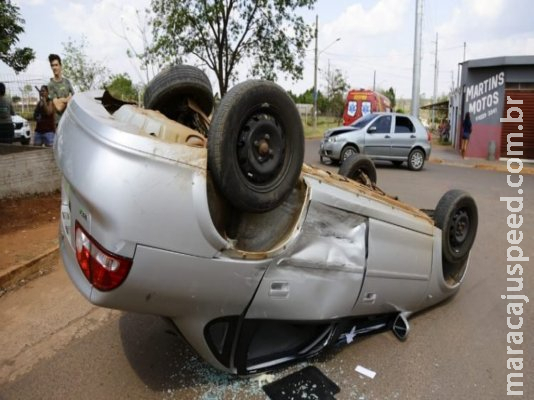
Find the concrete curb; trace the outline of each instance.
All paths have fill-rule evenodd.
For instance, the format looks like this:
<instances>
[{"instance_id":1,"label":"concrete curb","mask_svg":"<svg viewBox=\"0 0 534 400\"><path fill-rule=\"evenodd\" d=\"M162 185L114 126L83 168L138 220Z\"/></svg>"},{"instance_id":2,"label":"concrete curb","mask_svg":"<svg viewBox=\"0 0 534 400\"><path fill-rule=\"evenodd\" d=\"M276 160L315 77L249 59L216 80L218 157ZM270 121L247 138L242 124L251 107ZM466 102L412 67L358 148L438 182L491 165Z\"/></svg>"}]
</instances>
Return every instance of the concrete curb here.
<instances>
[{"instance_id":1,"label":"concrete curb","mask_svg":"<svg viewBox=\"0 0 534 400\"><path fill-rule=\"evenodd\" d=\"M473 168L485 170L509 173L506 165L502 164L496 164L474 163L472 164L459 161L449 161L437 158L432 158L428 161L432 163L440 164L457 167L469 168ZM526 175L534 175L534 167L523 166L523 168L519 174Z\"/></svg>"},{"instance_id":2,"label":"concrete curb","mask_svg":"<svg viewBox=\"0 0 534 400\"><path fill-rule=\"evenodd\" d=\"M58 262L59 252L59 246L54 246L54 247L27 262L17 264L8 268L0 273L0 292L4 291L14 286L22 280L30 279L52 268Z\"/></svg>"}]
</instances>

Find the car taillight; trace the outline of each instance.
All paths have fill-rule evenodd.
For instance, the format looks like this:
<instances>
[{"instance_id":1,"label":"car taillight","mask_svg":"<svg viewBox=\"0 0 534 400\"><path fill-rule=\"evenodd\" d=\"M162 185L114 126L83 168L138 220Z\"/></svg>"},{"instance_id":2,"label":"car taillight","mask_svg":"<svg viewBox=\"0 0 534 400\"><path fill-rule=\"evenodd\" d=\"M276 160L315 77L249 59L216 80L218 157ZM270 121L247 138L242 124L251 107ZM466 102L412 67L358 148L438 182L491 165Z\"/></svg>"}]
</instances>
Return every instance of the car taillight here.
<instances>
[{"instance_id":1,"label":"car taillight","mask_svg":"<svg viewBox=\"0 0 534 400\"><path fill-rule=\"evenodd\" d=\"M117 288L126 278L132 266L132 261L131 259L116 255L106 250L100 245L90 236L85 231L77 221L75 227L75 237L76 257L80 267L85 276L92 285L99 290L104 291L108 291Z\"/></svg>"},{"instance_id":2,"label":"car taillight","mask_svg":"<svg viewBox=\"0 0 534 400\"><path fill-rule=\"evenodd\" d=\"M427 131L427 138L428 142L431 142L432 139L430 131Z\"/></svg>"}]
</instances>

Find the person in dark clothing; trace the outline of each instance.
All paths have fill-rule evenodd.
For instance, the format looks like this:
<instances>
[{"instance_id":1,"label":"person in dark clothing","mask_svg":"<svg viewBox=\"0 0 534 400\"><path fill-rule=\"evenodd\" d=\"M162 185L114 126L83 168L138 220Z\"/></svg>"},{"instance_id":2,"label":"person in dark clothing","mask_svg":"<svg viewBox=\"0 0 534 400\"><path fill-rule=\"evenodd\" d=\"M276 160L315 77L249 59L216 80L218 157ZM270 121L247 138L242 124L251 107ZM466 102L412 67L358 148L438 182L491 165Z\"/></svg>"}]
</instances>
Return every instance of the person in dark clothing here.
<instances>
[{"instance_id":1,"label":"person in dark clothing","mask_svg":"<svg viewBox=\"0 0 534 400\"><path fill-rule=\"evenodd\" d=\"M461 154L463 158L465 157L465 153L466 153L470 137L472 130L472 125L469 112L467 112L464 119L463 124L462 142L461 147Z\"/></svg>"},{"instance_id":2,"label":"person in dark clothing","mask_svg":"<svg viewBox=\"0 0 534 400\"><path fill-rule=\"evenodd\" d=\"M34 111L34 117L36 124L34 139L34 145L39 146L45 145L43 146L49 147L53 146L55 135L55 130L56 126L55 122L54 107L52 102L49 98L49 93L47 85L42 85L39 92L40 94L40 99Z\"/></svg>"},{"instance_id":3,"label":"person in dark clothing","mask_svg":"<svg viewBox=\"0 0 534 400\"><path fill-rule=\"evenodd\" d=\"M0 82L0 143L7 143L12 144L14 137L14 127L11 116L15 114L11 101L5 96L6 90L4 83Z\"/></svg>"}]
</instances>

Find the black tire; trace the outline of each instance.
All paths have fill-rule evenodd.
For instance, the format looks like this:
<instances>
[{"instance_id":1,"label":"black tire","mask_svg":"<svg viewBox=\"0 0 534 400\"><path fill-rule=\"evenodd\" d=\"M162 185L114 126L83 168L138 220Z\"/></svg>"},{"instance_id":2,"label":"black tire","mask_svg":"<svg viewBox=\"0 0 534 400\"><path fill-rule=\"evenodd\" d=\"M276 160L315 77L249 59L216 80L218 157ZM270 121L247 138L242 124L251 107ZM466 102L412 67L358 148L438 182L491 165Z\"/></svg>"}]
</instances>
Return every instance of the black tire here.
<instances>
[{"instance_id":1,"label":"black tire","mask_svg":"<svg viewBox=\"0 0 534 400\"><path fill-rule=\"evenodd\" d=\"M285 200L295 186L301 171L304 155L304 141L303 126L297 109L293 101L281 87L269 81L250 80L235 86L224 96L213 117L208 134L208 168L218 189L233 206L240 210L251 212L265 212L275 208Z\"/></svg>"},{"instance_id":2,"label":"black tire","mask_svg":"<svg viewBox=\"0 0 534 400\"><path fill-rule=\"evenodd\" d=\"M21 138L20 140L22 145L29 145L30 143L30 139L25 138Z\"/></svg>"},{"instance_id":3,"label":"black tire","mask_svg":"<svg viewBox=\"0 0 534 400\"><path fill-rule=\"evenodd\" d=\"M419 171L423 168L425 160L425 153L420 149L416 148L411 151L408 157L407 163L409 169L415 171Z\"/></svg>"},{"instance_id":4,"label":"black tire","mask_svg":"<svg viewBox=\"0 0 534 400\"><path fill-rule=\"evenodd\" d=\"M400 167L403 163L403 161L397 160L393 160L395 161L391 161L394 166L396 167Z\"/></svg>"},{"instance_id":5,"label":"black tire","mask_svg":"<svg viewBox=\"0 0 534 400\"><path fill-rule=\"evenodd\" d=\"M459 190L450 190L441 197L436 208L434 215L434 219L436 226L442 230L442 255L444 263L457 264L465 261L473 245L476 235L478 223L478 213L476 204L473 198L466 192Z\"/></svg>"},{"instance_id":6,"label":"black tire","mask_svg":"<svg viewBox=\"0 0 534 400\"><path fill-rule=\"evenodd\" d=\"M366 177L374 184L376 184L377 180L377 174L375 166L372 160L368 157L363 155L358 154L354 154L345 160L339 169L338 173L341 175L354 180L363 184L367 184L367 180ZM362 177L362 173L366 175Z\"/></svg>"},{"instance_id":7,"label":"black tire","mask_svg":"<svg viewBox=\"0 0 534 400\"><path fill-rule=\"evenodd\" d=\"M148 84L144 94L144 104L145 108L151 109L159 111L169 118L185 124L189 126L188 122L190 110L187 106L187 98L193 100L208 117L213 109L214 100L210 81L203 71L193 66L183 65L176 65L165 70L156 75Z\"/></svg>"},{"instance_id":8,"label":"black tire","mask_svg":"<svg viewBox=\"0 0 534 400\"><path fill-rule=\"evenodd\" d=\"M359 153L357 149L355 147L351 145L348 145L344 147L340 155L340 159L339 161L342 165L344 162L344 161L353 155Z\"/></svg>"}]
</instances>

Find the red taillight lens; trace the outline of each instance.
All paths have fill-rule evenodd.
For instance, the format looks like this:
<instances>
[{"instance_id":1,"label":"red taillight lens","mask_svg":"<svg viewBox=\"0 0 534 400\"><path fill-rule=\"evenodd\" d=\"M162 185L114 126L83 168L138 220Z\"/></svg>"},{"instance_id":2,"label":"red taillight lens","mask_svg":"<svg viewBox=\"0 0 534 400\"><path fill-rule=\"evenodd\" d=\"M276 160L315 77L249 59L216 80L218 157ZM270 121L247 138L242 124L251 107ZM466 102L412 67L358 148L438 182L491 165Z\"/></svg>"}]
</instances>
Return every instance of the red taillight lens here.
<instances>
[{"instance_id":1,"label":"red taillight lens","mask_svg":"<svg viewBox=\"0 0 534 400\"><path fill-rule=\"evenodd\" d=\"M132 266L132 260L127 258L110 253L101 246L90 236L85 231L78 222L75 223L75 231L76 257L80 267L88 281L97 289L103 291L108 291L117 288L126 278Z\"/></svg>"},{"instance_id":2,"label":"red taillight lens","mask_svg":"<svg viewBox=\"0 0 534 400\"><path fill-rule=\"evenodd\" d=\"M427 138L428 142L431 142L432 138L430 131L427 131Z\"/></svg>"}]
</instances>

